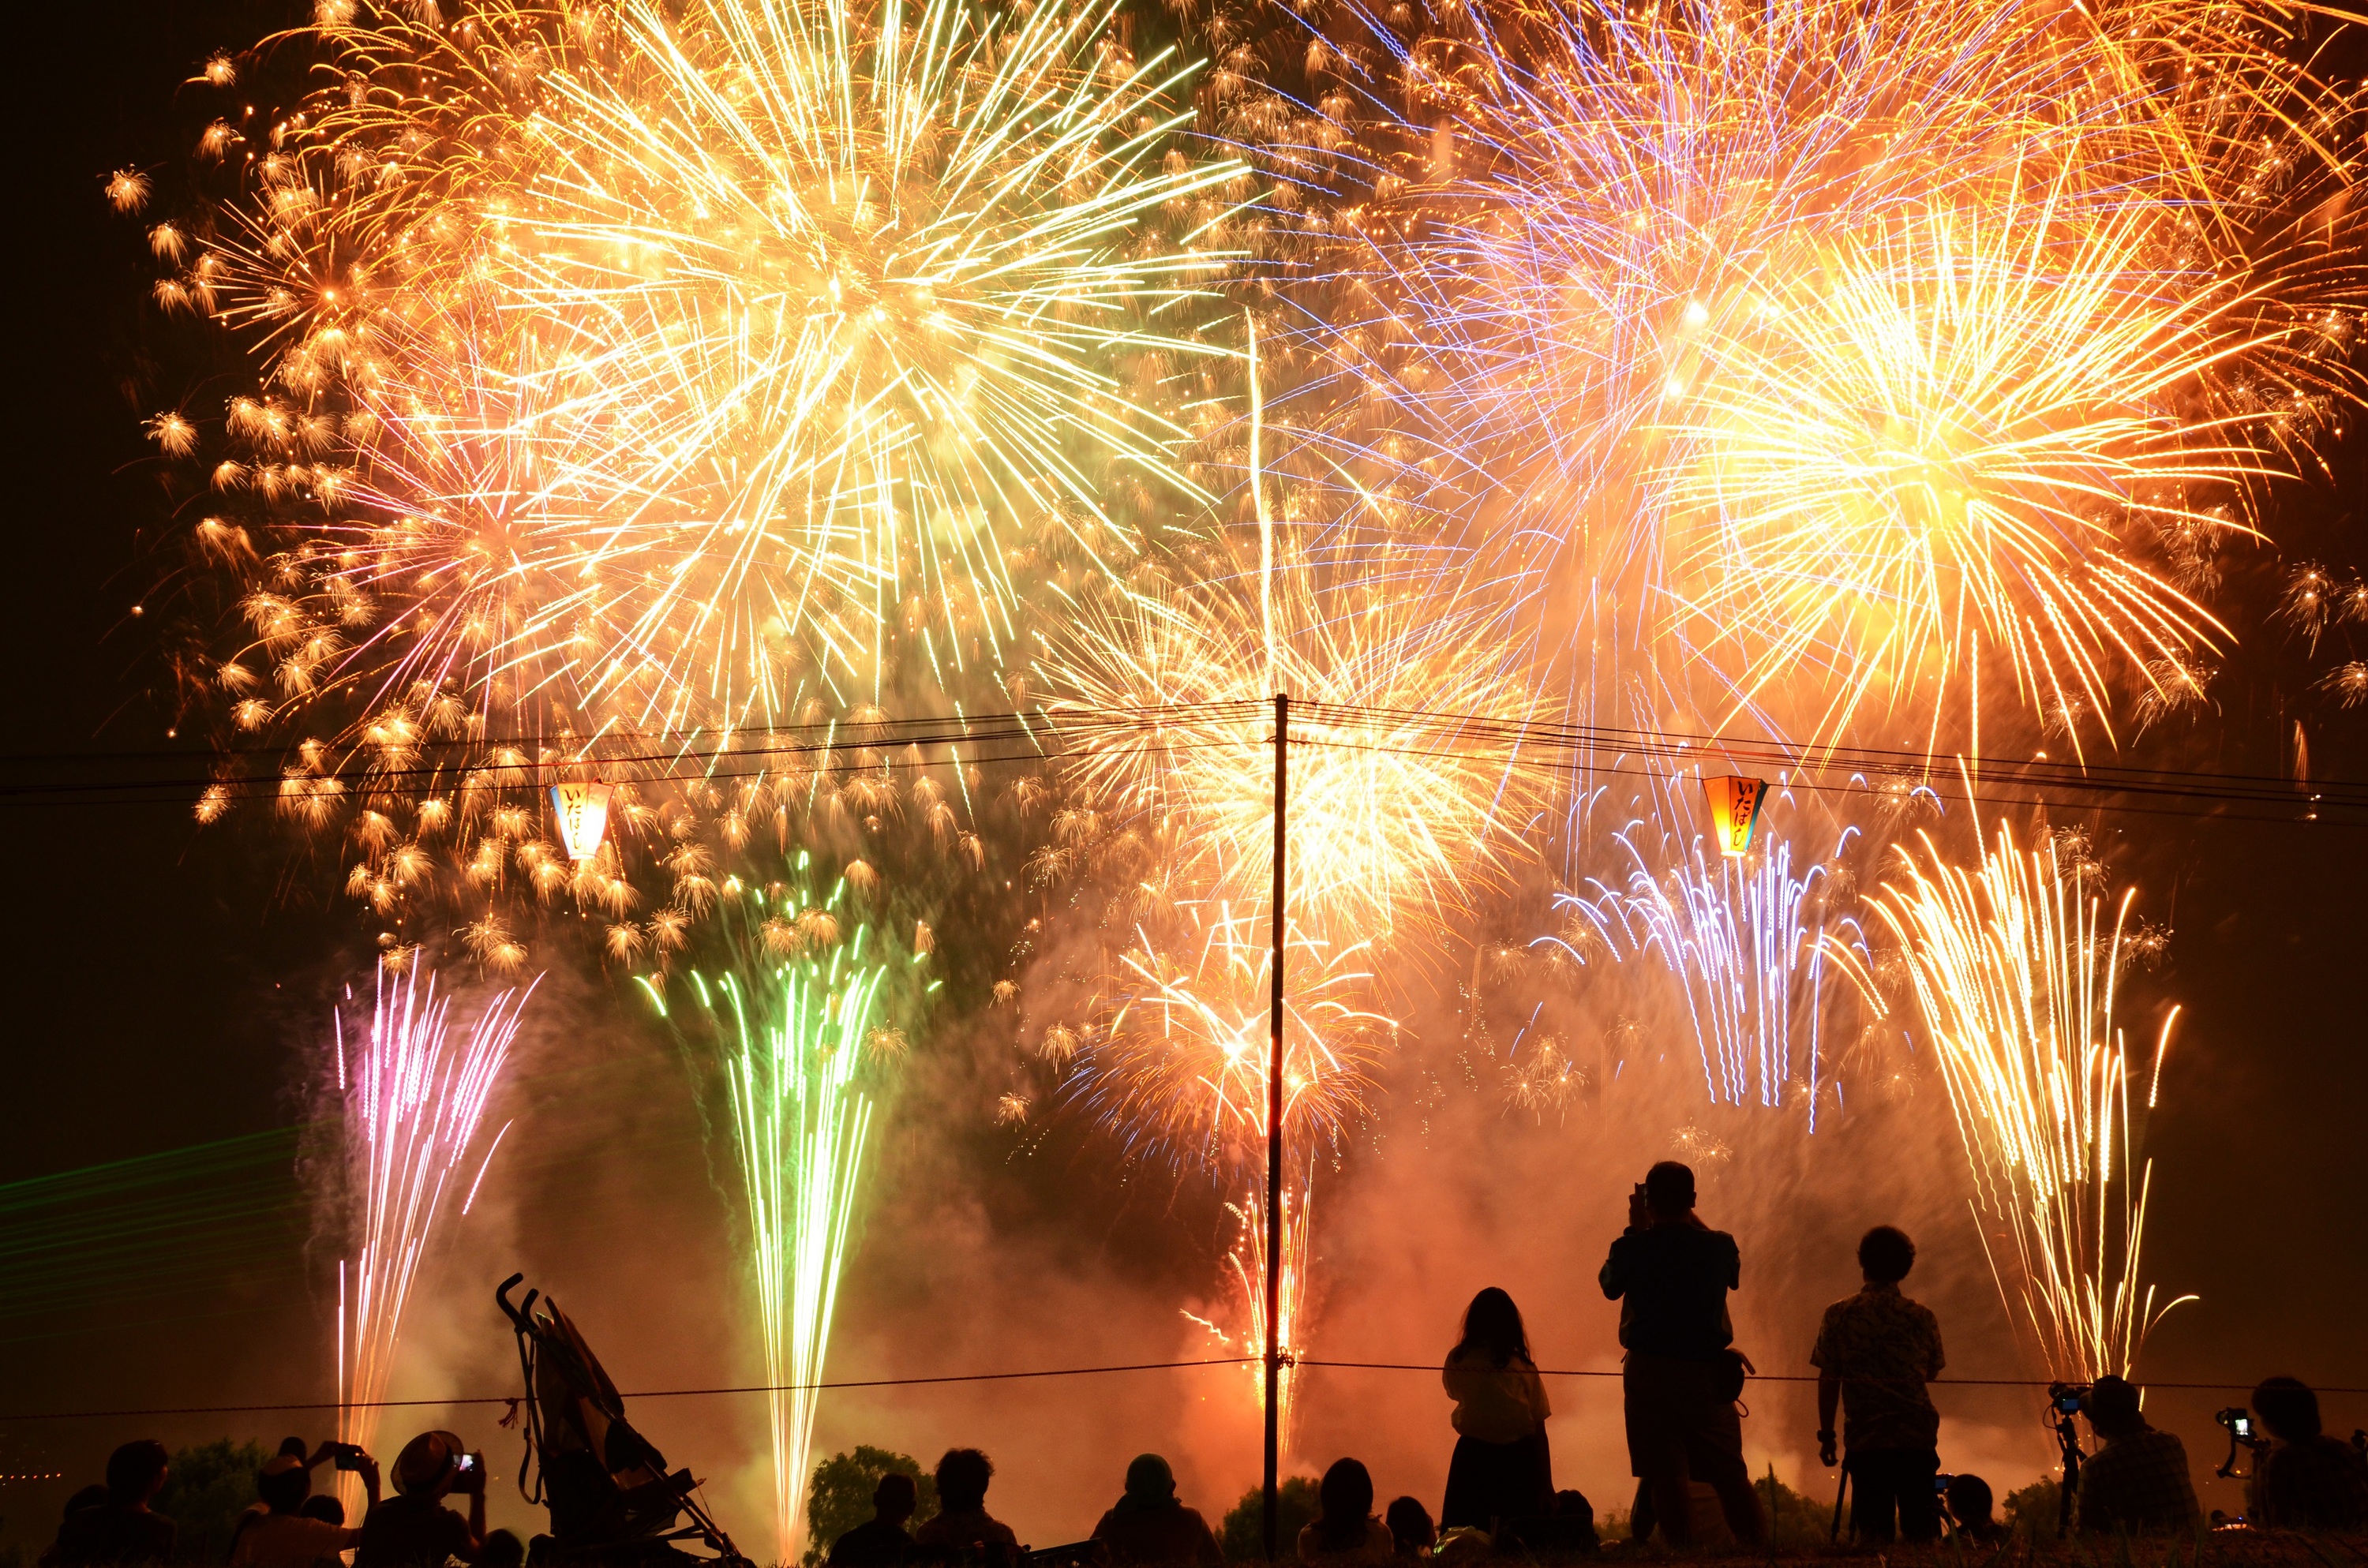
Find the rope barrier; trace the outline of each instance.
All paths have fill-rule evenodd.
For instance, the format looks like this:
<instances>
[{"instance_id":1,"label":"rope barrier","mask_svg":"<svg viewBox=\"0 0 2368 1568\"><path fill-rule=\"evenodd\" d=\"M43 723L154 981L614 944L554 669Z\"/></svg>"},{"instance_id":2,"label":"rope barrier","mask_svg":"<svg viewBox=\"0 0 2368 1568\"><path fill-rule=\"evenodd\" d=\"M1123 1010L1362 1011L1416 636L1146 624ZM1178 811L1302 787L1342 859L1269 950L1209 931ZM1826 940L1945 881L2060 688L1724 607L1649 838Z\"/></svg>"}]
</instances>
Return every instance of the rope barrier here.
<instances>
[{"instance_id":1,"label":"rope barrier","mask_svg":"<svg viewBox=\"0 0 2368 1568\"><path fill-rule=\"evenodd\" d=\"M1090 1367L860 1380L841 1380L784 1385L743 1385L623 1392L619 1399L643 1399L809 1392L1024 1380L1250 1364L1262 1358L1251 1356L1182 1361L1118 1364ZM320 1401L108 1410L0 1414L0 1422L88 1419L159 1415L427 1407L486 1404L516 1404L519 1396L489 1395L339 1403Z\"/></svg>"},{"instance_id":2,"label":"rope barrier","mask_svg":"<svg viewBox=\"0 0 2368 1568\"><path fill-rule=\"evenodd\" d=\"M1922 1380L1850 1380L1857 1381L1913 1381L1930 1387L2001 1387L2046 1389L2057 1382L2075 1380L1953 1378L1942 1377ZM1433 1365L1299 1358L1293 1364L1304 1367L1436 1372L1441 1369ZM2146 1380L2135 1384L2143 1390L2251 1392L2254 1382L2168 1382ZM1576 1369L1539 1369L1541 1377L1617 1378L1623 1375L1620 1368ZM1753 1373L1748 1376L1748 1382L1817 1382L1820 1374ZM2368 1394L2368 1387L2313 1385L2314 1392L2320 1394Z\"/></svg>"},{"instance_id":3,"label":"rope barrier","mask_svg":"<svg viewBox=\"0 0 2368 1568\"><path fill-rule=\"evenodd\" d=\"M735 1385L624 1392L618 1397L631 1400L802 1392L1015 1381L1261 1364L1262 1356L1237 1357L980 1373L830 1381L782 1385ZM516 1406L520 1395L455 1396L336 1403L319 1401L0 1414L0 1423L197 1415L272 1413L502 1404ZM1285 1365L1302 1368L1439 1373L1438 1365L1285 1357ZM1921 1381L1937 1387L1987 1387L2046 1389L2056 1380L1938 1378ZM2191 1392L2250 1392L2252 1382L2148 1382L2139 1384L2142 1389ZM1618 1378L1620 1369L1541 1369L1539 1376L1565 1378ZM1817 1374L1752 1373L1748 1381L1816 1383ZM2312 1386L2318 1394L2368 1394L2368 1386Z\"/></svg>"}]
</instances>

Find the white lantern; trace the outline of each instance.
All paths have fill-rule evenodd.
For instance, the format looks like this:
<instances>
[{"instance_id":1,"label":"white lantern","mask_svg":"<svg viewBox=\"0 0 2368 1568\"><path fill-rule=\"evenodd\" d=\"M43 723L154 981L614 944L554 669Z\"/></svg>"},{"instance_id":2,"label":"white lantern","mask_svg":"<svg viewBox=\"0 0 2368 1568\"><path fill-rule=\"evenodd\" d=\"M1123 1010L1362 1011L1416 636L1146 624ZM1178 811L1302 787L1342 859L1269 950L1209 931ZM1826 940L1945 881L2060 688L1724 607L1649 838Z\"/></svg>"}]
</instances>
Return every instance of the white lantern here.
<instances>
[{"instance_id":1,"label":"white lantern","mask_svg":"<svg viewBox=\"0 0 2368 1568\"><path fill-rule=\"evenodd\" d=\"M552 786L551 791L562 842L569 858L580 866L595 858L605 835L612 787L602 781L563 782Z\"/></svg>"}]
</instances>

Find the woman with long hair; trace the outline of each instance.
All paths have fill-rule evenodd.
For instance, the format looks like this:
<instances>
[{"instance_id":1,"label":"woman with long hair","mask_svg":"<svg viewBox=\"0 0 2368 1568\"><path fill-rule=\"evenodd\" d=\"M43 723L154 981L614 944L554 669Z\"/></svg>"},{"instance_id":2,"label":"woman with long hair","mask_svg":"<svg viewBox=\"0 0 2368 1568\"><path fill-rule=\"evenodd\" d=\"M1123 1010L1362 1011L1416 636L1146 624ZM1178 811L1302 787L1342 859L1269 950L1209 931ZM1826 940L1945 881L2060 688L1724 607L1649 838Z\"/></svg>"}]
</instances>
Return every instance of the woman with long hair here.
<instances>
[{"instance_id":1,"label":"woman with long hair","mask_svg":"<svg viewBox=\"0 0 2368 1568\"><path fill-rule=\"evenodd\" d=\"M1323 1476L1318 1492L1321 1513L1303 1529L1298 1539L1298 1560L1308 1568L1378 1568L1390 1562L1395 1553L1395 1540L1388 1527L1372 1514L1375 1493L1369 1471L1360 1460L1345 1458L1335 1462Z\"/></svg>"},{"instance_id":2,"label":"woman with long hair","mask_svg":"<svg viewBox=\"0 0 2368 1568\"><path fill-rule=\"evenodd\" d=\"M1505 1290L1491 1286L1479 1291L1467 1308L1460 1341L1446 1358L1442 1375L1446 1392L1456 1403L1452 1424L1458 1434L1439 1525L1442 1530L1471 1526L1494 1533L1505 1520L1543 1517L1554 1512L1551 1460L1544 1423L1552 1413L1518 1307Z\"/></svg>"}]
</instances>

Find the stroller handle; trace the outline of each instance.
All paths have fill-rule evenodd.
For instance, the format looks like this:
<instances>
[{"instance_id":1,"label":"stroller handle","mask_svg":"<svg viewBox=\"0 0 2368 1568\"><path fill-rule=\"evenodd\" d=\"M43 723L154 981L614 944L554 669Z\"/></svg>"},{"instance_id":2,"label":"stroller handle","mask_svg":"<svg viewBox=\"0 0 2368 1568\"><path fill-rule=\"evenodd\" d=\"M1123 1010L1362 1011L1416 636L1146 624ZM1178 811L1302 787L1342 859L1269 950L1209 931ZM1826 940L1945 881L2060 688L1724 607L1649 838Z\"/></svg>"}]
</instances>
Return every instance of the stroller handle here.
<instances>
[{"instance_id":1,"label":"stroller handle","mask_svg":"<svg viewBox=\"0 0 2368 1568\"><path fill-rule=\"evenodd\" d=\"M495 1290L496 1302L520 1333L530 1333L532 1326L528 1315L541 1293L538 1290L529 1290L522 1306L514 1306L508 1299L508 1292L523 1280L525 1275L521 1271L513 1274Z\"/></svg>"}]
</instances>

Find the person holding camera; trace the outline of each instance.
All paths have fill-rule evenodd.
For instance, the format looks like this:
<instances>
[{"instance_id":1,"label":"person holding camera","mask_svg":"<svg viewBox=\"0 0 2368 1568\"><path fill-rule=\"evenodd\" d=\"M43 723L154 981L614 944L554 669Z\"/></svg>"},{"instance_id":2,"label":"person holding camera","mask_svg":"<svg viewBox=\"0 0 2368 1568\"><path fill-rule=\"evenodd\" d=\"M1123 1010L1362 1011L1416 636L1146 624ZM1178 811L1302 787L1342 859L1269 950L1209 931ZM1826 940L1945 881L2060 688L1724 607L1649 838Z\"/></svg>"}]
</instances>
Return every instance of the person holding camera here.
<instances>
[{"instance_id":1,"label":"person holding camera","mask_svg":"<svg viewBox=\"0 0 2368 1568\"><path fill-rule=\"evenodd\" d=\"M1739 1544L1757 1548L1765 1534L1760 1506L1742 1454L1740 1427L1734 1395L1747 1365L1733 1349L1725 1294L1739 1285L1739 1250L1732 1235L1709 1229L1695 1213L1694 1174L1683 1164L1667 1161L1655 1165L1629 1199L1629 1226L1612 1243L1598 1280L1607 1299L1623 1301L1619 1336L1623 1348L1623 1411L1633 1472L1644 1482L1661 1529L1674 1549L1690 1542L1690 1482L1702 1480L1717 1492L1729 1528Z\"/></svg>"},{"instance_id":2,"label":"person holding camera","mask_svg":"<svg viewBox=\"0 0 2368 1568\"><path fill-rule=\"evenodd\" d=\"M2254 1474L2248 1483L2248 1520L2260 1528L2355 1530L2368 1526L2368 1463L2352 1445L2324 1434L2317 1393L2297 1379L2281 1376L2264 1380L2252 1392L2251 1405L2271 1442L2256 1459Z\"/></svg>"},{"instance_id":3,"label":"person holding camera","mask_svg":"<svg viewBox=\"0 0 2368 1568\"><path fill-rule=\"evenodd\" d=\"M256 1480L257 1497L265 1511L240 1525L229 1559L230 1568L324 1568L340 1563L341 1552L360 1543L362 1531L308 1517L303 1509L311 1495L310 1465L333 1457L340 1470L351 1470L359 1474L370 1506L379 1500L380 1471L375 1461L357 1446L325 1443L309 1460L284 1446L280 1453L266 1464Z\"/></svg>"},{"instance_id":4,"label":"person holding camera","mask_svg":"<svg viewBox=\"0 0 2368 1568\"><path fill-rule=\"evenodd\" d=\"M1860 1291L1827 1308L1809 1360L1818 1368L1819 1457L1828 1467L1836 1462L1835 1409L1843 1408L1843 1463L1853 1489L1850 1528L1862 1542L1930 1541L1940 1538L1937 1437L1939 1418L1925 1384L1944 1368L1944 1357L1937 1318L1928 1308L1904 1296L1899 1285L1913 1267L1917 1249L1904 1232L1884 1224L1867 1231L1856 1251L1863 1282Z\"/></svg>"},{"instance_id":5,"label":"person holding camera","mask_svg":"<svg viewBox=\"0 0 2368 1568\"><path fill-rule=\"evenodd\" d=\"M450 1559L475 1563L486 1533L484 1486L486 1471L481 1455L468 1451L459 1437L450 1432L433 1431L416 1436L400 1452L393 1467L396 1494L369 1508L359 1529L354 1568L441 1568ZM468 1498L467 1518L443 1505L444 1497L457 1491Z\"/></svg>"},{"instance_id":6,"label":"person holding camera","mask_svg":"<svg viewBox=\"0 0 2368 1568\"><path fill-rule=\"evenodd\" d=\"M2080 1468L2078 1495L2079 1530L2089 1535L2191 1533L2202 1517L2183 1445L2177 1435L2154 1429L2143 1417L2137 1388L2116 1375L2098 1378L2082 1401L2082 1409L2101 1446Z\"/></svg>"}]
</instances>

